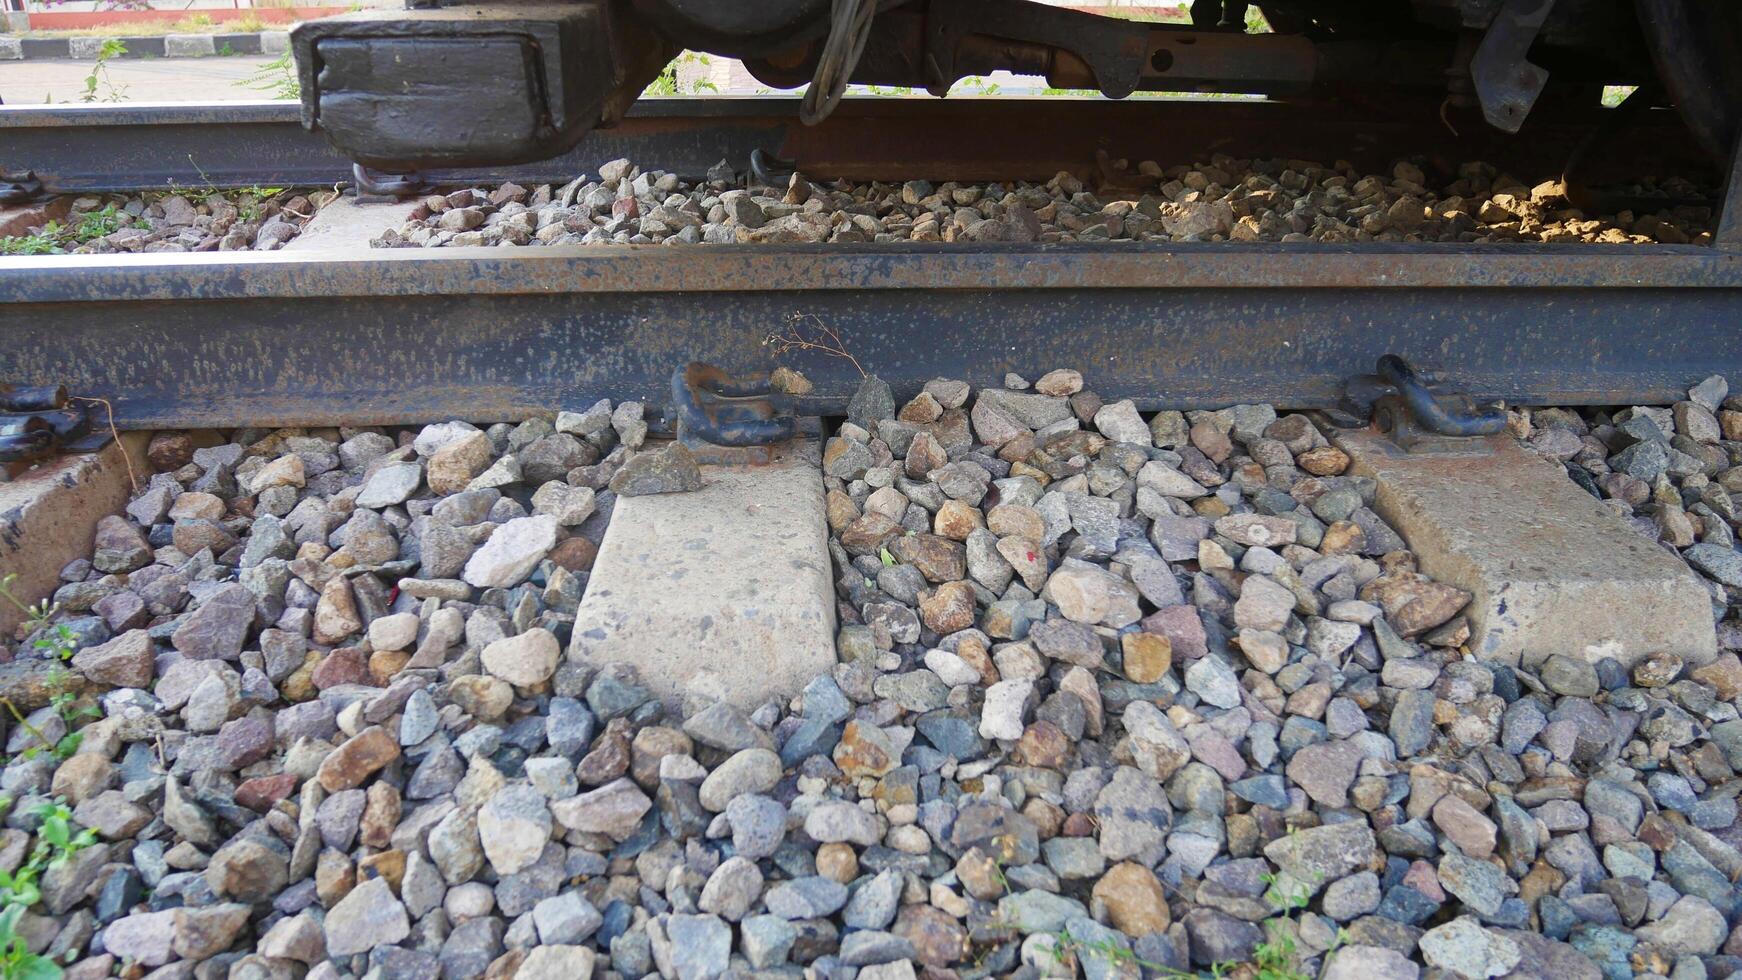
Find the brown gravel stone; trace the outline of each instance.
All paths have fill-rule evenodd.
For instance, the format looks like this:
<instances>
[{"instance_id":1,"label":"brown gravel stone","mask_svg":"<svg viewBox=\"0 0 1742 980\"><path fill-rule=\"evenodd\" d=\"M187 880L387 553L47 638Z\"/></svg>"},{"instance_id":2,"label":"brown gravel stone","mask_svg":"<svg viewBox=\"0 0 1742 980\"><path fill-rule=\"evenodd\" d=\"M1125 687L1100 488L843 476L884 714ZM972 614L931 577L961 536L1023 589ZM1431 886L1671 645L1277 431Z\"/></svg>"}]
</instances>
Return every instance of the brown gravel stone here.
<instances>
[{"instance_id":1,"label":"brown gravel stone","mask_svg":"<svg viewBox=\"0 0 1742 980\"><path fill-rule=\"evenodd\" d=\"M931 582L938 583L951 582L964 578L966 574L965 549L960 542L934 534L916 533L902 536L890 543L889 549L897 559L916 568Z\"/></svg>"},{"instance_id":2,"label":"brown gravel stone","mask_svg":"<svg viewBox=\"0 0 1742 980\"><path fill-rule=\"evenodd\" d=\"M1401 636L1412 637L1447 622L1469 602L1471 594L1410 571L1383 575L1361 588L1359 595L1364 600L1377 603L1385 609L1387 619Z\"/></svg>"},{"instance_id":3,"label":"brown gravel stone","mask_svg":"<svg viewBox=\"0 0 1742 980\"><path fill-rule=\"evenodd\" d=\"M1134 938L1166 931L1172 922L1165 893L1154 873L1144 866L1131 862L1121 862L1108 869L1092 889L1093 898L1107 908L1109 919L1115 928Z\"/></svg>"},{"instance_id":4,"label":"brown gravel stone","mask_svg":"<svg viewBox=\"0 0 1742 980\"><path fill-rule=\"evenodd\" d=\"M942 636L974 626L975 594L971 585L964 581L945 582L920 600L920 614L925 626Z\"/></svg>"},{"instance_id":5,"label":"brown gravel stone","mask_svg":"<svg viewBox=\"0 0 1742 980\"><path fill-rule=\"evenodd\" d=\"M1070 760L1072 747L1069 739L1055 724L1041 719L1027 726L1018 742L1015 754L1017 759L1025 765L1064 771Z\"/></svg>"},{"instance_id":6,"label":"brown gravel stone","mask_svg":"<svg viewBox=\"0 0 1742 980\"><path fill-rule=\"evenodd\" d=\"M1709 687L1719 700L1730 701L1742 694L1742 662L1735 653L1725 652L1711 663L1691 671L1690 676L1694 681Z\"/></svg>"},{"instance_id":7,"label":"brown gravel stone","mask_svg":"<svg viewBox=\"0 0 1742 980\"><path fill-rule=\"evenodd\" d=\"M360 882L379 877L385 879L394 892L398 893L404 875L407 857L404 852L396 849L387 849L361 858L357 865L357 872Z\"/></svg>"},{"instance_id":8,"label":"brown gravel stone","mask_svg":"<svg viewBox=\"0 0 1742 980\"><path fill-rule=\"evenodd\" d=\"M545 556L555 564L572 572L590 571L598 553L598 546L592 541L576 534L561 541Z\"/></svg>"},{"instance_id":9,"label":"brown gravel stone","mask_svg":"<svg viewBox=\"0 0 1742 980\"><path fill-rule=\"evenodd\" d=\"M380 726L372 726L362 730L339 746L323 760L316 778L328 793L359 787L368 777L400 756L400 749L396 739Z\"/></svg>"},{"instance_id":10,"label":"brown gravel stone","mask_svg":"<svg viewBox=\"0 0 1742 980\"><path fill-rule=\"evenodd\" d=\"M934 518L934 531L937 535L955 541L965 541L972 531L984 526L984 519L978 509L961 501L947 500L939 509Z\"/></svg>"},{"instance_id":11,"label":"brown gravel stone","mask_svg":"<svg viewBox=\"0 0 1742 980\"><path fill-rule=\"evenodd\" d=\"M1044 517L1032 507L1013 504L1001 504L992 508L987 515L987 527L1001 538L1011 536L1036 541L1043 539L1046 531Z\"/></svg>"},{"instance_id":12,"label":"brown gravel stone","mask_svg":"<svg viewBox=\"0 0 1742 980\"><path fill-rule=\"evenodd\" d=\"M235 795L236 803L263 814L279 801L288 798L296 791L300 781L294 773L280 773L275 775L251 778L238 785Z\"/></svg>"},{"instance_id":13,"label":"brown gravel stone","mask_svg":"<svg viewBox=\"0 0 1742 980\"><path fill-rule=\"evenodd\" d=\"M842 884L848 884L858 876L859 868L857 857L851 845L839 842L824 844L819 848L815 859L818 873L824 877Z\"/></svg>"},{"instance_id":14,"label":"brown gravel stone","mask_svg":"<svg viewBox=\"0 0 1742 980\"><path fill-rule=\"evenodd\" d=\"M145 629L133 629L103 644L83 648L71 659L72 666L94 682L120 687L150 688L155 672L155 647Z\"/></svg>"},{"instance_id":15,"label":"brown gravel stone","mask_svg":"<svg viewBox=\"0 0 1742 980\"><path fill-rule=\"evenodd\" d=\"M171 472L189 464L192 460L195 445L191 436L187 432L171 431L154 433L147 448L147 458L157 472Z\"/></svg>"},{"instance_id":16,"label":"brown gravel stone","mask_svg":"<svg viewBox=\"0 0 1742 980\"><path fill-rule=\"evenodd\" d=\"M337 644L362 629L363 623L358 613L349 580L341 576L334 576L323 586L315 611L313 637L318 644Z\"/></svg>"},{"instance_id":17,"label":"brown gravel stone","mask_svg":"<svg viewBox=\"0 0 1742 980\"><path fill-rule=\"evenodd\" d=\"M668 755L690 755L694 749L694 743L688 735L678 729L666 726L650 726L637 731L631 743L631 774L637 783L650 790L658 786L660 761Z\"/></svg>"},{"instance_id":18,"label":"brown gravel stone","mask_svg":"<svg viewBox=\"0 0 1742 980\"><path fill-rule=\"evenodd\" d=\"M369 847L385 848L390 846L392 832L398 825L402 810L401 792L389 782L378 781L370 785L367 793L365 807L360 821L358 842ZM398 884L397 879L393 884L397 891Z\"/></svg>"},{"instance_id":19,"label":"brown gravel stone","mask_svg":"<svg viewBox=\"0 0 1742 980\"><path fill-rule=\"evenodd\" d=\"M1173 657L1172 644L1166 636L1154 633L1137 632L1124 634L1120 636L1125 677L1137 683L1152 683L1161 679L1171 667Z\"/></svg>"},{"instance_id":20,"label":"brown gravel stone","mask_svg":"<svg viewBox=\"0 0 1742 980\"><path fill-rule=\"evenodd\" d=\"M632 748L626 719L616 718L608 722L605 731L596 738L591 749L582 759L577 768L577 777L581 784L589 786L603 785L619 778L629 770L632 754Z\"/></svg>"},{"instance_id":21,"label":"brown gravel stone","mask_svg":"<svg viewBox=\"0 0 1742 980\"><path fill-rule=\"evenodd\" d=\"M902 909L892 930L894 934L908 940L914 946L917 961L929 967L942 968L961 959L967 953L967 934L956 920L940 909L929 905L908 905Z\"/></svg>"},{"instance_id":22,"label":"brown gravel stone","mask_svg":"<svg viewBox=\"0 0 1742 980\"><path fill-rule=\"evenodd\" d=\"M873 512L863 515L849 525L840 535L841 544L851 555L865 555L876 554L889 539L901 533L901 526L886 516Z\"/></svg>"},{"instance_id":23,"label":"brown gravel stone","mask_svg":"<svg viewBox=\"0 0 1742 980\"><path fill-rule=\"evenodd\" d=\"M429 457L426 467L426 482L434 493L445 496L463 491L471 481L491 465L494 453L488 437L481 431L467 434L444 445Z\"/></svg>"},{"instance_id":24,"label":"brown gravel stone","mask_svg":"<svg viewBox=\"0 0 1742 980\"><path fill-rule=\"evenodd\" d=\"M1492 820L1455 794L1447 794L1433 806L1432 817L1436 826L1467 856L1481 861L1492 854L1496 845L1496 826Z\"/></svg>"},{"instance_id":25,"label":"brown gravel stone","mask_svg":"<svg viewBox=\"0 0 1742 980\"><path fill-rule=\"evenodd\" d=\"M887 735L875 726L856 720L848 722L833 753L834 762L847 776L881 776L899 764L892 751L893 747Z\"/></svg>"},{"instance_id":26,"label":"brown gravel stone","mask_svg":"<svg viewBox=\"0 0 1742 980\"><path fill-rule=\"evenodd\" d=\"M345 647L330 651L312 671L310 680L316 689L323 690L344 685L356 684L378 686L366 656L359 647Z\"/></svg>"}]
</instances>

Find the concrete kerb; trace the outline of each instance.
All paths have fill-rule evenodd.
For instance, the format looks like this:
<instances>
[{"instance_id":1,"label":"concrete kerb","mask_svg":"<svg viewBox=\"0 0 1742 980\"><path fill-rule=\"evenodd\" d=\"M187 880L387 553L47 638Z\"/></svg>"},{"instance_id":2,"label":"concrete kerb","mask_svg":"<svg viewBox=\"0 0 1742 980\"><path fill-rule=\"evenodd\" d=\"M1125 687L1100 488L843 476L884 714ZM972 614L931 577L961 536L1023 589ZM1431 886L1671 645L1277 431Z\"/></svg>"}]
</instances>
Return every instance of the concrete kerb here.
<instances>
[{"instance_id":1,"label":"concrete kerb","mask_svg":"<svg viewBox=\"0 0 1742 980\"><path fill-rule=\"evenodd\" d=\"M281 54L288 50L288 31L274 31L133 36L112 38L89 36L40 38L36 37L0 36L0 60L97 60L105 41L116 40L124 43L125 49L118 57L126 59L153 58L194 58L229 55Z\"/></svg>"},{"instance_id":2,"label":"concrete kerb","mask_svg":"<svg viewBox=\"0 0 1742 980\"><path fill-rule=\"evenodd\" d=\"M212 34L173 34L164 36L165 57L201 57L212 56L217 53L217 45Z\"/></svg>"}]
</instances>

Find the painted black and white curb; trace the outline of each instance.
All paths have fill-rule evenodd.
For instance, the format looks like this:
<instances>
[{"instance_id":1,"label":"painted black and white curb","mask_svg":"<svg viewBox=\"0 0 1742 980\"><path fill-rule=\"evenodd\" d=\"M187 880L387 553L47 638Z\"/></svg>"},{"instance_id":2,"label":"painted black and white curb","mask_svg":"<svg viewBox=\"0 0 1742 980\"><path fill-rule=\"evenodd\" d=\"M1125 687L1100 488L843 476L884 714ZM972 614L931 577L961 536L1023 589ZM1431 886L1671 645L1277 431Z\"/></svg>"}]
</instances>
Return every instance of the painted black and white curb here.
<instances>
[{"instance_id":1,"label":"painted black and white curb","mask_svg":"<svg viewBox=\"0 0 1742 980\"><path fill-rule=\"evenodd\" d=\"M288 49L288 32L279 31L236 33L180 34L113 38L124 42L126 49L121 58L196 58L228 54L241 55L280 54ZM44 38L0 36L0 60L96 60L107 38L95 36Z\"/></svg>"}]
</instances>

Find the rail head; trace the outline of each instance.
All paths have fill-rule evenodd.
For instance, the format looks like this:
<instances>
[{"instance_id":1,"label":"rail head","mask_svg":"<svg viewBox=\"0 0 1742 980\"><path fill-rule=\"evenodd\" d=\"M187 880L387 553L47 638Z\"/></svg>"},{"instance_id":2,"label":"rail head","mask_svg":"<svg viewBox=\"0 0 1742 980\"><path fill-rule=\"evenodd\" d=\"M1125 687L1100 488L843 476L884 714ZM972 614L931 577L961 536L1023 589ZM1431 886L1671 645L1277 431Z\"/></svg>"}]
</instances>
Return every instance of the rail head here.
<instances>
[{"instance_id":1,"label":"rail head","mask_svg":"<svg viewBox=\"0 0 1742 980\"><path fill-rule=\"evenodd\" d=\"M1499 246L1170 243L1117 243L1094 245L936 245L551 246L518 248L356 249L319 253L170 253L0 258L0 303L130 302L160 300L293 299L310 296L381 296L896 290L997 291L1001 290L1486 289L1742 288L1742 255L1691 246L1518 245Z\"/></svg>"}]
</instances>

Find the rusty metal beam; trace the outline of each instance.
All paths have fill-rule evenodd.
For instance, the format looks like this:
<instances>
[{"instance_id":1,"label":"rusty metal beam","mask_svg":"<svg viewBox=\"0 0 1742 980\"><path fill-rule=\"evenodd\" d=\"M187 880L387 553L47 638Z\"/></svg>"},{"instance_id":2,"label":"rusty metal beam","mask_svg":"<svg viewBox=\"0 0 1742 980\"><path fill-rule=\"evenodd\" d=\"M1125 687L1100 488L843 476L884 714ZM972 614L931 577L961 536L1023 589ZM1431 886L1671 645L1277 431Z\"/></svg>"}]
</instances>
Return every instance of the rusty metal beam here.
<instances>
[{"instance_id":1,"label":"rusty metal beam","mask_svg":"<svg viewBox=\"0 0 1742 980\"><path fill-rule=\"evenodd\" d=\"M1450 177L1461 163L1478 158L1522 175L1559 175L1573 149L1612 113L1597 107L1538 106L1516 138L1493 132L1471 117L1448 130L1439 103L1394 97L1373 106L1344 102L1166 99L859 98L846 100L822 125L807 127L797 123L797 101L788 97L641 99L620 127L595 131L562 158L517 167L433 172L431 178L449 184L564 182L618 157L694 177L723 159L741 172L756 148L797 162L809 176L870 180L1046 180L1062 169L1094 176L1098 152L1116 160L1156 160L1165 166L1209 160L1212 155L1349 162L1368 172L1387 171L1401 152ZM318 133L303 131L296 102L0 106L0 172L36 171L51 192L151 190L169 187L324 186L351 181L350 164ZM1643 112L1629 122L1628 139L1610 141L1601 157L1584 162L1581 177L1595 181L1633 180L1643 174L1715 176L1713 165L1692 144L1673 111Z\"/></svg>"},{"instance_id":2,"label":"rusty metal beam","mask_svg":"<svg viewBox=\"0 0 1742 980\"><path fill-rule=\"evenodd\" d=\"M1099 246L806 246L588 247L366 251L321 257L263 254L83 256L0 259L0 362L17 383L65 383L77 393L111 398L122 427L406 423L442 418L513 419L606 396L660 399L675 366L703 359L739 375L793 365L817 384L805 411L838 411L859 381L849 362L811 352L777 357L764 341L797 314L816 317L837 331L860 362L907 393L940 374L996 385L1007 370L1031 375L1065 364L1083 369L1096 391L1154 408L1264 401L1299 407L1331 405L1344 377L1366 371L1388 351L1447 372L1474 396L1540 404L1636 403L1668 400L1710 373L1742 374L1734 327L1742 313L1742 256L1693 246L1327 247L1300 245L1105 245Z\"/></svg>"}]
</instances>

